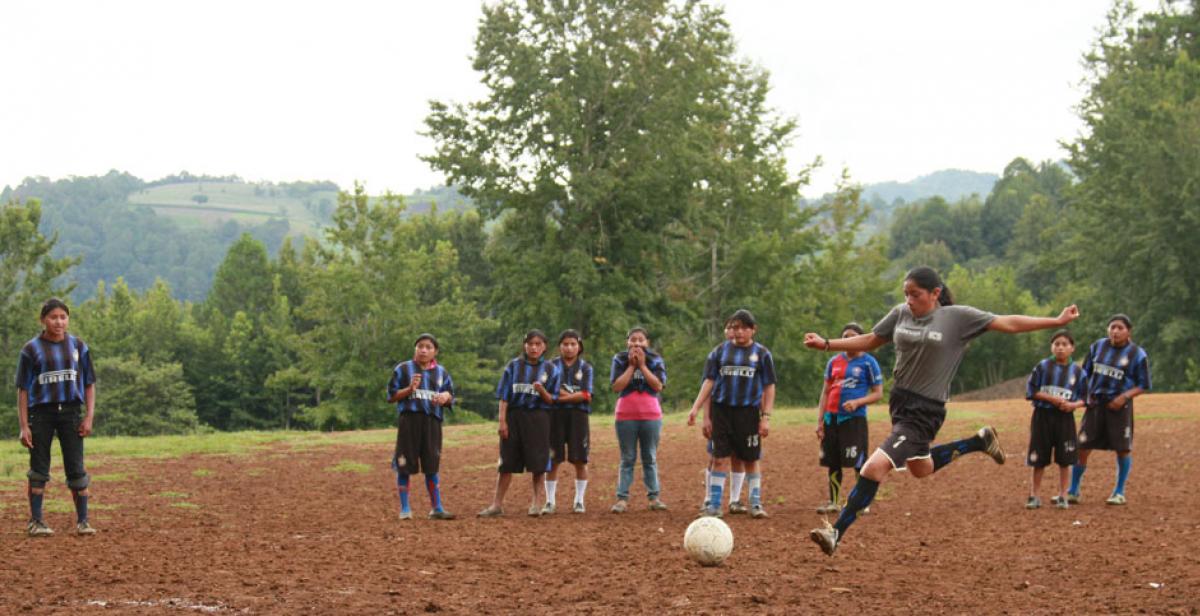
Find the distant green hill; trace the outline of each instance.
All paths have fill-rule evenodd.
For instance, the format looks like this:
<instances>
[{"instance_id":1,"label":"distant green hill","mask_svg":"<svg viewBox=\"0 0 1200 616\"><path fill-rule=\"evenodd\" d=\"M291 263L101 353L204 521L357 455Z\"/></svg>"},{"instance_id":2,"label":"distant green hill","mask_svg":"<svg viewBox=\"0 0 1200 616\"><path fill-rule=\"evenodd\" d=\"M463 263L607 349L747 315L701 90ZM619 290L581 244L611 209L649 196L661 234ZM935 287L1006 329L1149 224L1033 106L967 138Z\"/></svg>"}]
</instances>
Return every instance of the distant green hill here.
<instances>
[{"instance_id":1,"label":"distant green hill","mask_svg":"<svg viewBox=\"0 0 1200 616\"><path fill-rule=\"evenodd\" d=\"M77 286L73 296L77 301L92 296L98 281L112 282L121 276L132 289L147 289L158 277L169 283L177 298L199 302L207 294L214 273L229 246L243 233L249 233L275 254L286 236L321 237L321 228L330 222L340 187L330 181L248 182L237 176L197 176L184 172L149 182L126 173L112 171L103 176L73 177L57 180L41 177L28 177L16 187L6 187L0 193L0 204L11 200L39 199L43 203L42 233L59 235L54 255L82 257L82 261L70 274ZM425 214L436 204L440 212L473 208L472 202L450 187L435 187L405 196L409 214Z\"/></svg>"},{"instance_id":2,"label":"distant green hill","mask_svg":"<svg viewBox=\"0 0 1200 616\"><path fill-rule=\"evenodd\" d=\"M326 222L336 206L337 186L330 183L331 191L324 182L316 189L303 192L295 190L289 191L274 184L262 183L197 181L153 186L131 193L128 197L129 204L149 207L158 215L174 219L186 226L205 225L211 226L231 220L250 225L263 223L273 218L287 220L292 235L317 236L320 228Z\"/></svg>"},{"instance_id":3,"label":"distant green hill","mask_svg":"<svg viewBox=\"0 0 1200 616\"><path fill-rule=\"evenodd\" d=\"M934 172L906 182L892 181L866 185L863 192L864 198L871 201L877 200L890 204L898 199L908 203L934 196L940 196L950 203L975 194L985 199L999 178L997 174L954 169L947 169Z\"/></svg>"}]
</instances>

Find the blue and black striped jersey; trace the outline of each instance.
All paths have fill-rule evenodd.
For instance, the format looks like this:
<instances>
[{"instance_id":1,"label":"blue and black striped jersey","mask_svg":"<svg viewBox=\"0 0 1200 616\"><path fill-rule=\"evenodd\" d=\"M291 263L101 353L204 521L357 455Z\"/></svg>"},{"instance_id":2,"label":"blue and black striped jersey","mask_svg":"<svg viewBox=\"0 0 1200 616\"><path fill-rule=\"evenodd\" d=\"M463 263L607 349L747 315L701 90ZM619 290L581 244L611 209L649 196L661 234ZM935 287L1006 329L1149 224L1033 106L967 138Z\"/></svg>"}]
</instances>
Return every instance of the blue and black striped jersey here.
<instances>
[{"instance_id":1,"label":"blue and black striped jersey","mask_svg":"<svg viewBox=\"0 0 1200 616\"><path fill-rule=\"evenodd\" d=\"M434 404L433 399L436 394L447 392L453 396L453 382L449 372L434 360L428 368L422 370L414 361L410 360L401 363L396 366L388 386L389 399L396 392L409 386L415 372L421 374L421 382L417 389L405 399L399 401L396 406L398 413L408 412L421 413L433 416L440 420L443 420L443 407Z\"/></svg>"},{"instance_id":2,"label":"blue and black striped jersey","mask_svg":"<svg viewBox=\"0 0 1200 616\"><path fill-rule=\"evenodd\" d=\"M1057 408L1050 403L1042 400L1034 400L1034 394L1041 393L1072 402L1084 400L1086 396L1086 376L1083 369L1073 362L1069 362L1065 365L1059 364L1053 356L1039 362L1033 370L1027 382L1026 399L1033 401L1034 407L1053 410Z\"/></svg>"},{"instance_id":3,"label":"blue and black striped jersey","mask_svg":"<svg viewBox=\"0 0 1200 616\"><path fill-rule=\"evenodd\" d=\"M645 379L641 370L635 370L629 383L618 396L623 397L635 392L646 393L657 397L659 393L654 390ZM649 349L645 349L646 364L649 369L661 382L664 387L667 381L667 374L663 357ZM629 366L628 351L623 351L613 356L610 373L610 384L616 380Z\"/></svg>"},{"instance_id":4,"label":"blue and black striped jersey","mask_svg":"<svg viewBox=\"0 0 1200 616\"><path fill-rule=\"evenodd\" d=\"M560 376L560 390L564 390L570 393L586 392L590 394L593 392L593 367L585 359L577 358L575 365L567 365L561 356L552 361ZM581 402L577 403L558 403L555 408L566 409L580 409L590 413L591 408L589 402Z\"/></svg>"},{"instance_id":5,"label":"blue and black striped jersey","mask_svg":"<svg viewBox=\"0 0 1200 616\"><path fill-rule=\"evenodd\" d=\"M775 369L770 351L764 346L756 342L746 347L739 347L729 340L714 348L708 357L705 365L704 378L713 381L712 400L716 403L728 406L757 407L761 406L764 387L777 383Z\"/></svg>"},{"instance_id":6,"label":"blue and black striped jersey","mask_svg":"<svg viewBox=\"0 0 1200 616\"><path fill-rule=\"evenodd\" d=\"M27 342L21 350L15 378L15 387L28 392L30 406L46 404L83 404L85 400L85 388L95 382L95 374L88 346L77 337L67 334L63 341L53 342L38 336Z\"/></svg>"},{"instance_id":7,"label":"blue and black striped jersey","mask_svg":"<svg viewBox=\"0 0 1200 616\"><path fill-rule=\"evenodd\" d=\"M506 401L510 407L518 407L534 409L550 409L553 405L544 402L533 387L533 383L540 382L550 395L556 398L560 387L560 376L554 364L541 358L535 363L529 363L523 356L515 358L508 363L496 390L497 399Z\"/></svg>"},{"instance_id":8,"label":"blue and black striped jersey","mask_svg":"<svg viewBox=\"0 0 1200 616\"><path fill-rule=\"evenodd\" d=\"M1106 336L1091 344L1082 368L1088 378L1087 395L1089 404L1107 401L1134 387L1140 387L1147 391L1151 389L1151 382L1148 356L1141 347L1131 342L1121 347L1114 347Z\"/></svg>"}]
</instances>

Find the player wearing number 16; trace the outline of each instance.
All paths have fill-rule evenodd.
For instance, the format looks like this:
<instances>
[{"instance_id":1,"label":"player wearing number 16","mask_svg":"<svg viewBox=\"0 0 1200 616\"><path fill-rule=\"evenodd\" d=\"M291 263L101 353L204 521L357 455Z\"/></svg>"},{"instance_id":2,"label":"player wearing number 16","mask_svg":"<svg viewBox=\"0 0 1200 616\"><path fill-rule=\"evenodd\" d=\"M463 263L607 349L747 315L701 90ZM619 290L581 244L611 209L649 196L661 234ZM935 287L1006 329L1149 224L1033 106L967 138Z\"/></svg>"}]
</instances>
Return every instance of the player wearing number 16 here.
<instances>
[{"instance_id":1,"label":"player wearing number 16","mask_svg":"<svg viewBox=\"0 0 1200 616\"><path fill-rule=\"evenodd\" d=\"M896 350L894 384L889 403L892 431L863 467L859 479L834 525L811 531L810 536L827 555L832 555L846 531L862 510L870 505L881 482L892 470L908 469L915 478L922 478L940 470L961 455L981 451L1002 464L1006 458L993 428L985 426L974 436L930 448L946 416L945 404L952 380L970 341L988 331L1018 333L1064 326L1080 315L1075 305L1065 307L1057 317L1035 317L1020 315L996 315L968 306L954 305L950 291L932 268L919 267L908 272L903 284L905 302L894 307L869 333L848 338L826 339L815 333L805 334L805 345L813 349L829 351L870 351L892 341Z\"/></svg>"}]
</instances>

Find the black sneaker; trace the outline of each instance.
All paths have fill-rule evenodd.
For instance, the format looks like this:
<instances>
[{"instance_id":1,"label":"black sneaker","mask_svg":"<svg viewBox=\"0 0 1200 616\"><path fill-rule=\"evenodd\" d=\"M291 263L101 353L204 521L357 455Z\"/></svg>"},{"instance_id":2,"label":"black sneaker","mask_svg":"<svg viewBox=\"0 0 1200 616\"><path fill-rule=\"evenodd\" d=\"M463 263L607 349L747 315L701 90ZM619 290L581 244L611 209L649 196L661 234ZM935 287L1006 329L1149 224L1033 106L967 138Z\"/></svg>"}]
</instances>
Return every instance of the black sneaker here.
<instances>
[{"instance_id":1,"label":"black sneaker","mask_svg":"<svg viewBox=\"0 0 1200 616\"><path fill-rule=\"evenodd\" d=\"M429 519L438 520L455 520L455 515L447 511L443 510L434 510L429 512L428 517Z\"/></svg>"}]
</instances>

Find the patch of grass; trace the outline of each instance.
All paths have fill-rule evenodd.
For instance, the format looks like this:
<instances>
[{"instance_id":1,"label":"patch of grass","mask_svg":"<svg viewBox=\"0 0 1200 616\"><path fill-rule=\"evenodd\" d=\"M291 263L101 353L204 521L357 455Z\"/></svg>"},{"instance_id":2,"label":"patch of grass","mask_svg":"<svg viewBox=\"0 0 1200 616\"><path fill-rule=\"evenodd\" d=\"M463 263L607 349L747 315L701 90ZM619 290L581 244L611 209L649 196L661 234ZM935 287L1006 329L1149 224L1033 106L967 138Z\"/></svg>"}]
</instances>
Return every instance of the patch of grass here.
<instances>
[{"instance_id":1,"label":"patch of grass","mask_svg":"<svg viewBox=\"0 0 1200 616\"><path fill-rule=\"evenodd\" d=\"M189 493L182 492L168 491L164 491L153 495L157 497L168 498L180 498L185 499L189 497Z\"/></svg>"},{"instance_id":2,"label":"patch of grass","mask_svg":"<svg viewBox=\"0 0 1200 616\"><path fill-rule=\"evenodd\" d=\"M1200 419L1200 415L1187 413L1171 413L1167 412L1149 413L1139 413L1135 412L1136 419L1141 421L1150 420L1190 420L1194 421Z\"/></svg>"},{"instance_id":3,"label":"patch of grass","mask_svg":"<svg viewBox=\"0 0 1200 616\"><path fill-rule=\"evenodd\" d=\"M191 473L195 477L206 477L214 475L216 472L209 469L200 468L195 470Z\"/></svg>"},{"instance_id":4,"label":"patch of grass","mask_svg":"<svg viewBox=\"0 0 1200 616\"><path fill-rule=\"evenodd\" d=\"M45 500L43 504L44 511L51 513L73 513L75 510L73 502L64 500ZM89 500L88 507L89 511L96 510L113 510L118 509L121 505L113 504L99 503Z\"/></svg>"},{"instance_id":5,"label":"patch of grass","mask_svg":"<svg viewBox=\"0 0 1200 616\"><path fill-rule=\"evenodd\" d=\"M248 476L255 477L261 476L267 472L267 469L263 468L251 468L244 471Z\"/></svg>"},{"instance_id":6,"label":"patch of grass","mask_svg":"<svg viewBox=\"0 0 1200 616\"><path fill-rule=\"evenodd\" d=\"M198 510L202 507L199 505L194 503L183 501L170 503L171 507L190 510Z\"/></svg>"},{"instance_id":7,"label":"patch of grass","mask_svg":"<svg viewBox=\"0 0 1200 616\"><path fill-rule=\"evenodd\" d=\"M96 474L91 476L92 480L113 483L130 481L135 476L130 473L109 473L105 474Z\"/></svg>"},{"instance_id":8,"label":"patch of grass","mask_svg":"<svg viewBox=\"0 0 1200 616\"><path fill-rule=\"evenodd\" d=\"M328 472L345 472L363 474L370 472L372 470L372 466L368 464L344 460L335 465L324 469Z\"/></svg>"}]
</instances>

